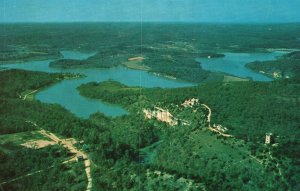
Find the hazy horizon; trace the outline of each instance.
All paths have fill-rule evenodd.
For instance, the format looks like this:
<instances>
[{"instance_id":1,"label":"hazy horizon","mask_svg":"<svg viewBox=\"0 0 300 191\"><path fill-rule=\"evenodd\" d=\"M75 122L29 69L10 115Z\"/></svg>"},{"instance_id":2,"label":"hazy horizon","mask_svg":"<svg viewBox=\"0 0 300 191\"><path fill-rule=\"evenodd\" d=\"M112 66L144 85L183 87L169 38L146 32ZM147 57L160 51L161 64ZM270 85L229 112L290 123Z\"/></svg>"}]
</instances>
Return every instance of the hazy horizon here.
<instances>
[{"instance_id":1,"label":"hazy horizon","mask_svg":"<svg viewBox=\"0 0 300 191\"><path fill-rule=\"evenodd\" d=\"M190 23L300 23L300 17L298 11L300 8L300 1L294 0L246 0L242 1L238 0L112 0L108 1L104 0L88 0L84 1L78 0L54 0L50 1L44 0L0 0L0 23L66 23L89 22L135 22Z\"/></svg>"},{"instance_id":2,"label":"hazy horizon","mask_svg":"<svg viewBox=\"0 0 300 191\"><path fill-rule=\"evenodd\" d=\"M273 22L269 21L269 22L265 21L267 22L243 21L232 22L228 21L221 21L217 22L211 21L202 21L204 22L198 21L200 22L194 21L142 21L145 24L173 24L214 24L219 25L217 24L240 25L261 25L268 24L272 25L272 24L276 25L287 24L300 24L300 21L290 22L286 21L278 22ZM141 21L0 21L0 24L86 24L107 23L118 23L127 24L125 23L132 24L139 24Z\"/></svg>"}]
</instances>

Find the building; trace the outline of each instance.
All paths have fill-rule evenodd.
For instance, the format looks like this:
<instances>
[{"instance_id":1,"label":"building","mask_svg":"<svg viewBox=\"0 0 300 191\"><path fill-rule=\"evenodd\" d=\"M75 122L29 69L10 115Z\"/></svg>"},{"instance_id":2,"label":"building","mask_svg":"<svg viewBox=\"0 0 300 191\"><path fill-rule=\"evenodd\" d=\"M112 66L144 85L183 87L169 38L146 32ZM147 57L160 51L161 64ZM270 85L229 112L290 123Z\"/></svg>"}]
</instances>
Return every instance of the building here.
<instances>
[{"instance_id":1,"label":"building","mask_svg":"<svg viewBox=\"0 0 300 191\"><path fill-rule=\"evenodd\" d=\"M272 133L266 133L265 142L265 144L271 144L272 140Z\"/></svg>"},{"instance_id":2,"label":"building","mask_svg":"<svg viewBox=\"0 0 300 191\"><path fill-rule=\"evenodd\" d=\"M181 105L186 108L187 107L192 107L200 102L199 101L199 100L195 98L193 98L189 100L185 100Z\"/></svg>"},{"instance_id":3,"label":"building","mask_svg":"<svg viewBox=\"0 0 300 191\"><path fill-rule=\"evenodd\" d=\"M76 162L83 161L84 159L85 158L81 155L76 157Z\"/></svg>"},{"instance_id":4,"label":"building","mask_svg":"<svg viewBox=\"0 0 300 191\"><path fill-rule=\"evenodd\" d=\"M214 124L213 127L214 128L220 132L224 133L229 130L227 129L229 128L223 127L223 126L218 124Z\"/></svg>"}]
</instances>

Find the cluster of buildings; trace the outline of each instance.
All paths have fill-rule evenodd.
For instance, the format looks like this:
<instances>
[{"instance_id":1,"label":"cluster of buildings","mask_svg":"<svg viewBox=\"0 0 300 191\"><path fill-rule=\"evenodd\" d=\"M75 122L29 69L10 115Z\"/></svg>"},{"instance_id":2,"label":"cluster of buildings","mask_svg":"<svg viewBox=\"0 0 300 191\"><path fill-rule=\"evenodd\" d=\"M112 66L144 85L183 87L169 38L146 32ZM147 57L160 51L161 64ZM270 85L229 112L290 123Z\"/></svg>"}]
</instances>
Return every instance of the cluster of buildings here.
<instances>
[{"instance_id":1,"label":"cluster of buildings","mask_svg":"<svg viewBox=\"0 0 300 191\"><path fill-rule=\"evenodd\" d=\"M147 109L143 109L143 112L145 116L145 118L150 119L154 118L158 120L166 123L172 126L175 126L180 124L185 125L189 125L191 124L187 121L179 119L175 117L167 110L163 109L159 107L154 107L154 109L153 110ZM195 98L191 98L193 99L186 100L180 105L184 107L185 108L189 107L191 108L194 106L199 104L199 100Z\"/></svg>"},{"instance_id":2,"label":"cluster of buildings","mask_svg":"<svg viewBox=\"0 0 300 191\"><path fill-rule=\"evenodd\" d=\"M277 78L282 78L282 74L279 70L278 72L273 72L272 74L274 78L279 79Z\"/></svg>"},{"instance_id":3,"label":"cluster of buildings","mask_svg":"<svg viewBox=\"0 0 300 191\"><path fill-rule=\"evenodd\" d=\"M187 121L181 120L175 117L167 110L163 109L159 107L154 107L154 109L153 110L147 109L143 109L143 112L145 116L145 118L150 119L154 118L162 122L164 122L172 126L175 126L179 124L188 125L190 124ZM192 107L198 104L200 100L193 98L192 99L184 101L181 105L182 106L185 108L190 107ZM213 127L211 127L221 133L224 133L228 131L228 128L225 127L219 124L213 124ZM265 140L265 144L268 145L272 144L273 142L273 134L271 133L266 133Z\"/></svg>"},{"instance_id":4,"label":"cluster of buildings","mask_svg":"<svg viewBox=\"0 0 300 191\"><path fill-rule=\"evenodd\" d=\"M229 130L228 129L228 128L221 126L223 125L218 124L214 124L213 127L214 128L220 132L224 133Z\"/></svg>"},{"instance_id":5,"label":"cluster of buildings","mask_svg":"<svg viewBox=\"0 0 300 191\"><path fill-rule=\"evenodd\" d=\"M165 122L170 125L173 126L178 125L178 119L173 116L168 110L165 110L161 108L157 107L155 107L154 110L147 109L143 109L144 114L147 119L155 118L160 121Z\"/></svg>"},{"instance_id":6,"label":"cluster of buildings","mask_svg":"<svg viewBox=\"0 0 300 191\"><path fill-rule=\"evenodd\" d=\"M185 100L181 105L186 108L187 107L192 107L200 102L199 101L199 100L195 98L193 98L189 100Z\"/></svg>"}]
</instances>

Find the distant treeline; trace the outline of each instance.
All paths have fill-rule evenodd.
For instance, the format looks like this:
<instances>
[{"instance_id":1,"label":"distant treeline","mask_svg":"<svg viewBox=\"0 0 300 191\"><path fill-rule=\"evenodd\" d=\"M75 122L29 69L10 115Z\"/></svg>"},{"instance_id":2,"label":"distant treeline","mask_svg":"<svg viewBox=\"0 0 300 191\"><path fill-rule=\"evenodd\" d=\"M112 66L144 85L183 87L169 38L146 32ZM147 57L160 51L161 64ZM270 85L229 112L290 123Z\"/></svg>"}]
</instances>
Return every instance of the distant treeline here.
<instances>
[{"instance_id":1,"label":"distant treeline","mask_svg":"<svg viewBox=\"0 0 300 191\"><path fill-rule=\"evenodd\" d=\"M246 68L247 67L255 71L264 73L264 74L272 77L281 78L291 78L296 77L294 78L299 78L300 74L300 62L299 51L295 51L284 55L280 58L276 60L272 61L263 61L265 62L258 61L246 64Z\"/></svg>"},{"instance_id":2,"label":"distant treeline","mask_svg":"<svg viewBox=\"0 0 300 191\"><path fill-rule=\"evenodd\" d=\"M67 60L62 60L54 61L50 66L68 68L81 67L96 67L107 68L122 65L129 57L141 56L146 57L142 64L150 68L150 72L154 72L178 78L186 81L198 83L215 76L211 73L203 70L195 60L197 57L209 57L213 58L222 56L221 52L250 52L265 51L269 48L300 48L300 41L297 40L300 24L249 25L225 24L192 24L166 23L162 24L154 23L147 23L143 24L143 32L139 23L92 23L70 24L27 24L25 28L23 24L1 24L0 29L5 27L5 30L0 30L0 42L7 42L0 45L0 58L12 61L25 61L29 59L45 59L45 55L51 58L60 58L58 50L65 50L92 51L98 53L84 61ZM139 41L141 36L143 37L143 42Z\"/></svg>"}]
</instances>

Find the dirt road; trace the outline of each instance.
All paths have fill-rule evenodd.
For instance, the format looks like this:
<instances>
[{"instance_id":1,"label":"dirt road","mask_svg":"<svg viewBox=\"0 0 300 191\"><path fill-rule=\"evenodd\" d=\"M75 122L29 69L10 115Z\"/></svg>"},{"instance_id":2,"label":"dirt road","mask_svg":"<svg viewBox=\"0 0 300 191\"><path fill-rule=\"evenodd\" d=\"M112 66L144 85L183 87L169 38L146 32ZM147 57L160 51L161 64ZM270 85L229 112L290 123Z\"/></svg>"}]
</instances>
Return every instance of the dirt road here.
<instances>
[{"instance_id":1,"label":"dirt road","mask_svg":"<svg viewBox=\"0 0 300 191\"><path fill-rule=\"evenodd\" d=\"M45 136L46 136L57 143L60 144L70 151L70 152L75 154L75 156L71 159L69 160L77 160L75 159L79 156L82 156L84 160L84 162L85 170L88 182L87 186L86 191L90 191L92 187L92 181L90 165L91 163L89 159L87 154L81 151L80 151L75 147L74 147L72 143L64 139L62 139L58 138L55 134L48 132L47 132L43 129L41 129L40 132L42 134Z\"/></svg>"},{"instance_id":2,"label":"dirt road","mask_svg":"<svg viewBox=\"0 0 300 191\"><path fill-rule=\"evenodd\" d=\"M84 160L84 163L86 175L88 182L87 186L86 191L90 191L92 187L92 182L91 171L91 167L90 169L91 162L87 154L82 151L80 151L75 147L74 147L72 142L69 141L71 140L61 139L54 134L50 132L45 131L44 129L40 128L42 130L38 131L43 135L49 138L53 141L57 143L62 145L72 153L76 154L75 155L73 158L67 161L64 162L66 162L75 161L78 156L82 156ZM37 127L39 126L35 123L31 121L26 121L24 122L30 123L34 126Z\"/></svg>"},{"instance_id":3,"label":"dirt road","mask_svg":"<svg viewBox=\"0 0 300 191\"><path fill-rule=\"evenodd\" d=\"M23 95L25 96L21 99L26 100L27 96L32 94L38 91L38 89L36 90L31 91L33 92L28 93L25 95Z\"/></svg>"},{"instance_id":4,"label":"dirt road","mask_svg":"<svg viewBox=\"0 0 300 191\"><path fill-rule=\"evenodd\" d=\"M208 105L204 104L201 104L202 106L206 108L209 112L207 116L208 128L209 130L217 133L225 137L233 137L232 135L223 133L216 129L211 127L211 113L212 113L211 109Z\"/></svg>"}]
</instances>

